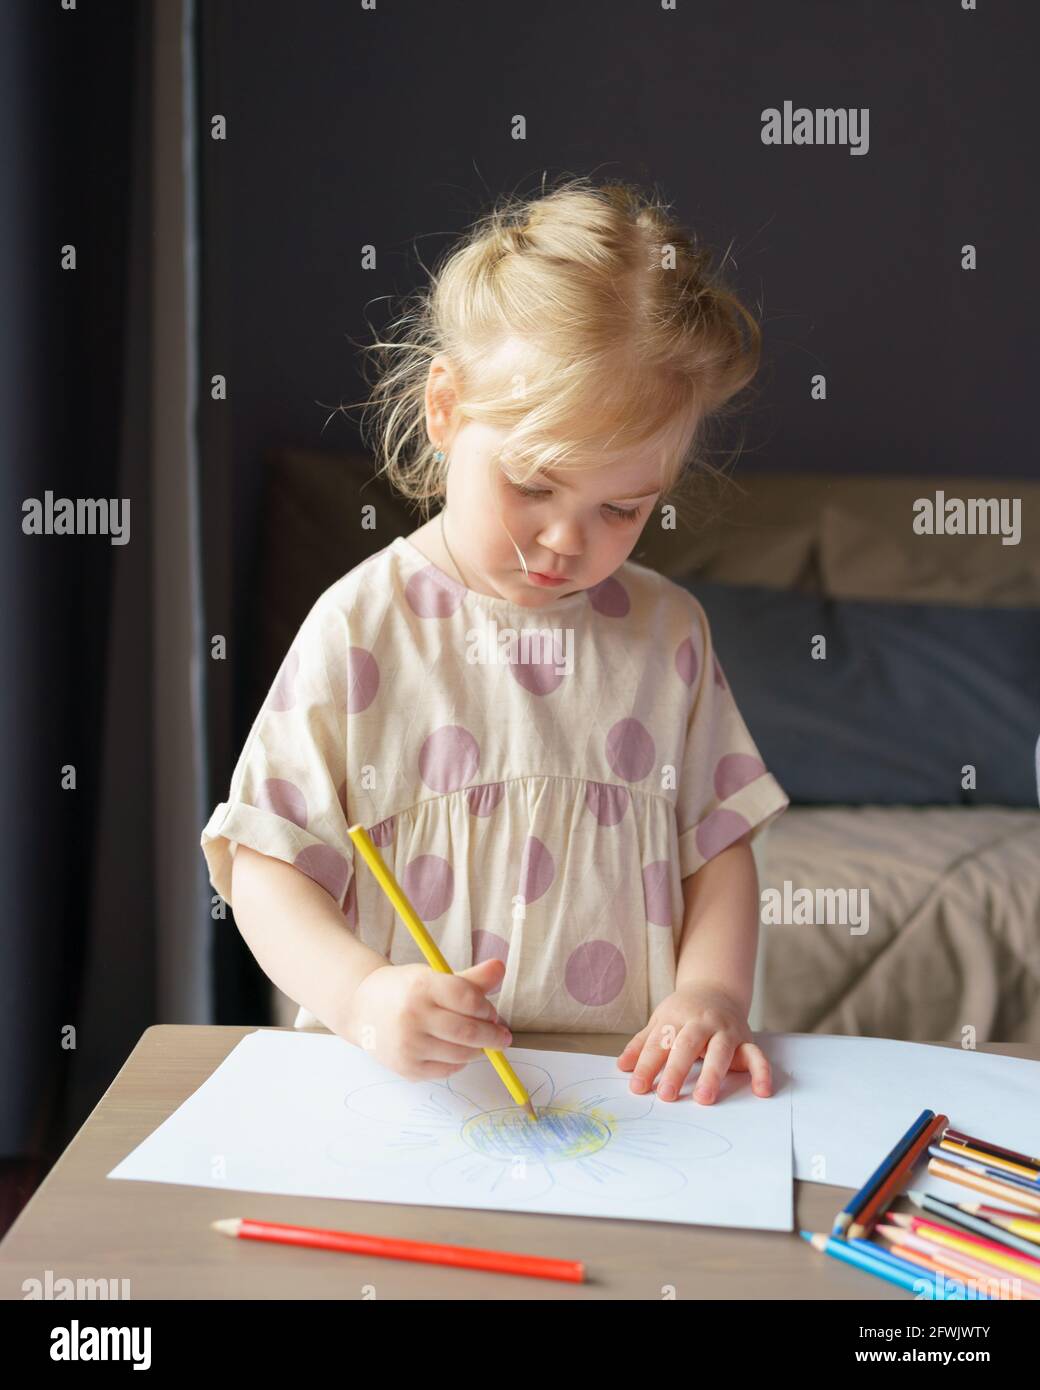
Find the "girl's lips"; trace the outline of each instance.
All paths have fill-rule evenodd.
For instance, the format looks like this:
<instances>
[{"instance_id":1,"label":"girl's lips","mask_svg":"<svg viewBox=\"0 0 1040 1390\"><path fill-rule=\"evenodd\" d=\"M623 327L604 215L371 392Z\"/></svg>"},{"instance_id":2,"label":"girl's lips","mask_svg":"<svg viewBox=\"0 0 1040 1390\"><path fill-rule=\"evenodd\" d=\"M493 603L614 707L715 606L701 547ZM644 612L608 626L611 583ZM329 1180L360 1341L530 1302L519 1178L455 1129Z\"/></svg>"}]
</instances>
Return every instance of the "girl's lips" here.
<instances>
[{"instance_id":1,"label":"girl's lips","mask_svg":"<svg viewBox=\"0 0 1040 1390\"><path fill-rule=\"evenodd\" d=\"M529 576L532 581L537 584L551 586L557 586L568 581L565 575L556 577L544 575L538 572L533 571L529 571Z\"/></svg>"}]
</instances>

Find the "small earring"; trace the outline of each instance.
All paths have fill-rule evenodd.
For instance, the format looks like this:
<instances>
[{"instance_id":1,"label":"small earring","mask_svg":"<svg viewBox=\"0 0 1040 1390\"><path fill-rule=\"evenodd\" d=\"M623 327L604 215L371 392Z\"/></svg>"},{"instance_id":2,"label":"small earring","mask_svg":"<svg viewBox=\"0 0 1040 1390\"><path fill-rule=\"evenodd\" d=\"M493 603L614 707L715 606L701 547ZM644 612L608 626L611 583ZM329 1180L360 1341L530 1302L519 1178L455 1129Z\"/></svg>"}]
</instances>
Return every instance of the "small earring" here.
<instances>
[{"instance_id":1,"label":"small earring","mask_svg":"<svg viewBox=\"0 0 1040 1390\"><path fill-rule=\"evenodd\" d=\"M445 455L442 450L438 449L434 454L434 460L436 463L440 463L444 461Z\"/></svg>"}]
</instances>

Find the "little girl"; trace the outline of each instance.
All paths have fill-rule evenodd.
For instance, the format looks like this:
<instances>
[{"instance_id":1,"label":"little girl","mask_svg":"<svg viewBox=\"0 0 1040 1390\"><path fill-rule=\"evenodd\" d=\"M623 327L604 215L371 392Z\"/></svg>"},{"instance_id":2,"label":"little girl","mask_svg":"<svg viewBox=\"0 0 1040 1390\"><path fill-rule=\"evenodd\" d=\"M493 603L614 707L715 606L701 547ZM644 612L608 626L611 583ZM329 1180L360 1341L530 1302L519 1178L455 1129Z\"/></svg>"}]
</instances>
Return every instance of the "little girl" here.
<instances>
[{"instance_id":1,"label":"little girl","mask_svg":"<svg viewBox=\"0 0 1040 1390\"><path fill-rule=\"evenodd\" d=\"M380 422L374 446L393 485L436 516L349 571L316 600L285 658L235 767L228 799L217 806L201 837L211 879L266 974L301 1007L297 1027L316 1019L406 1078L444 1078L521 1030L632 1034L618 1061L634 1089L672 1100L702 1057L695 1099L712 1104L729 1070L750 1072L755 1094L771 1095L771 1071L748 1026L760 907L750 841L788 802L759 757L719 667L703 608L689 592L628 558L651 516L663 519L705 421L753 378L761 340L753 317L706 272L706 259L660 206L629 187L574 179L531 202L499 207L477 224L436 274L401 343L377 343L402 358L385 369L371 399ZM455 973L432 972L346 833L362 822Z\"/></svg>"}]
</instances>

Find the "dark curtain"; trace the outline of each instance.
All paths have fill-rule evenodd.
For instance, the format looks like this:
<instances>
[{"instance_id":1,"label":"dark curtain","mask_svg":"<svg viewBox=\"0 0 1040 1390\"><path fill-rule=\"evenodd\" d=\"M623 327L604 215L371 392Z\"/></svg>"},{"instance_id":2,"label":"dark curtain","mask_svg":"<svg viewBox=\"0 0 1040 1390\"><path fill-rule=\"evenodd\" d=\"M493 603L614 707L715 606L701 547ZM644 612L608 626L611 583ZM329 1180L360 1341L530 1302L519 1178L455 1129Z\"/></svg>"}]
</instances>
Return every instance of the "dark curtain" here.
<instances>
[{"instance_id":1,"label":"dark curtain","mask_svg":"<svg viewBox=\"0 0 1040 1390\"><path fill-rule=\"evenodd\" d=\"M197 50L196 125L200 132L196 181L199 225L198 268L199 281L198 346L201 379L197 428L200 476L206 480L199 519L207 633L228 635L229 660L212 661L202 652L206 699L204 790L206 805L202 823L226 794L242 740L242 722L251 719L245 687L249 668L249 645L259 640L252 609L235 596L235 565L252 569L254 594L259 582L258 532L242 524L243 501L241 480L236 478L233 419L240 430L258 408L251 383L244 391L242 344L258 333L257 312L264 318L270 310L264 295L244 302L237 294L238 264L245 248L255 243L259 229L249 207L235 197L241 163L237 150L251 142L242 118L252 92L237 55L243 20L250 14L229 3L198 5L196 41ZM272 1022L270 984L235 927L230 909L212 933L213 1022L264 1024ZM208 382L211 373L223 373L229 380L229 401L219 404L209 399ZM213 112L227 115L231 144L206 138Z\"/></svg>"},{"instance_id":2,"label":"dark curtain","mask_svg":"<svg viewBox=\"0 0 1040 1390\"><path fill-rule=\"evenodd\" d=\"M1 225L2 368L5 512L17 521L3 554L6 599L0 609L8 677L0 688L3 734L11 769L2 803L4 912L0 920L3 1005L0 1018L0 1153L53 1157L84 1119L154 1014L154 944L149 927L152 829L150 657L149 294L150 4L83 5L66 12L56 4L19 3L2 6L0 53L5 214ZM119 547L102 535L24 535L21 525L25 500L54 498L130 498L130 542ZM64 246L75 246L76 269L60 268ZM61 787L66 767L75 768L75 790ZM102 992L87 989L100 974L110 983Z\"/></svg>"}]
</instances>

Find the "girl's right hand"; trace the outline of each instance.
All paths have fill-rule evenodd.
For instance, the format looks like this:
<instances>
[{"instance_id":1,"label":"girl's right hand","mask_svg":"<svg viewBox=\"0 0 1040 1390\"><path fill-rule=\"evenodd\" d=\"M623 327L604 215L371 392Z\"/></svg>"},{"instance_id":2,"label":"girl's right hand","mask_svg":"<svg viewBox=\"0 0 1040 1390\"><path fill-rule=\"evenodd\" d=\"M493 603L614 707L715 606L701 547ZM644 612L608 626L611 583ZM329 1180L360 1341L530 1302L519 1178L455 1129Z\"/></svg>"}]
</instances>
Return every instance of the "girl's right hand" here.
<instances>
[{"instance_id":1,"label":"girl's right hand","mask_svg":"<svg viewBox=\"0 0 1040 1390\"><path fill-rule=\"evenodd\" d=\"M443 1078L458 1071L481 1054L484 1048L502 1049L512 1042L511 1032L500 1023L496 1010L484 995L501 984L506 963L492 957L459 973L443 974L424 964L380 967L365 976L355 990L343 1036L370 1053L378 1061L408 1080Z\"/></svg>"}]
</instances>

